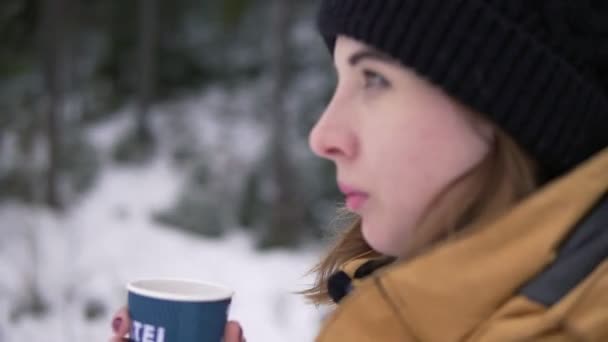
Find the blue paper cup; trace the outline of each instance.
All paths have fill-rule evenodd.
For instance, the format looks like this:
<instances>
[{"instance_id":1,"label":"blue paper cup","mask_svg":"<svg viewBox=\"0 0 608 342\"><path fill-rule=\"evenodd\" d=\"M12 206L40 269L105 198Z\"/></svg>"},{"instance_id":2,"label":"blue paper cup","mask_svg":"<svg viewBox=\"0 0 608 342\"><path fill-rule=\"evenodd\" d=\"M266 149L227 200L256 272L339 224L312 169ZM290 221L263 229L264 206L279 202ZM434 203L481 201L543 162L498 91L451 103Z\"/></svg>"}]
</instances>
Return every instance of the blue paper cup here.
<instances>
[{"instance_id":1,"label":"blue paper cup","mask_svg":"<svg viewBox=\"0 0 608 342\"><path fill-rule=\"evenodd\" d=\"M135 281L127 284L128 296L128 309L132 322L130 340L136 342L220 342L223 336L233 291L220 285L189 280L173 279L149 279Z\"/></svg>"}]
</instances>

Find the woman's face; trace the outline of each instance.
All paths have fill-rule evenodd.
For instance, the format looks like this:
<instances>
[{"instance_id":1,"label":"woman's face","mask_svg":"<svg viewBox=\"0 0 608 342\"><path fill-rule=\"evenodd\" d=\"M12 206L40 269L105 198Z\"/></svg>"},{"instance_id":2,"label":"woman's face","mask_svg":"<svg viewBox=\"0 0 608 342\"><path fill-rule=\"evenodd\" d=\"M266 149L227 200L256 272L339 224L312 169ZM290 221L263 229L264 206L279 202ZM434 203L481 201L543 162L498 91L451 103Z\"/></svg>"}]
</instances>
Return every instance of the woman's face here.
<instances>
[{"instance_id":1,"label":"woman's face","mask_svg":"<svg viewBox=\"0 0 608 342\"><path fill-rule=\"evenodd\" d=\"M463 106L454 101L439 89L401 65L361 43L345 36L338 36L334 53L334 60L338 75L338 84L332 100L310 134L309 143L316 154L335 163L339 187L345 195L347 207L361 217L363 235L372 248L387 255L400 256L411 232L435 196L451 182L469 170L482 159L488 150L493 136L492 126L477 119Z\"/></svg>"}]
</instances>

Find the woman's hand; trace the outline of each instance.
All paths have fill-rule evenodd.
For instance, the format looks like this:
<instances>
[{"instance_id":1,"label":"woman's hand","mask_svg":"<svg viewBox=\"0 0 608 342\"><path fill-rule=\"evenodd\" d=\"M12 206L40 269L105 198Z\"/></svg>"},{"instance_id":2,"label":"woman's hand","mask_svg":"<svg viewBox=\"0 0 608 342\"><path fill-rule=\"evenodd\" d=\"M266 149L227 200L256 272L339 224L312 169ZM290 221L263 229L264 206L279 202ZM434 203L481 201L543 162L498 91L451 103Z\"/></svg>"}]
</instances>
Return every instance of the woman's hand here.
<instances>
[{"instance_id":1,"label":"woman's hand","mask_svg":"<svg viewBox=\"0 0 608 342\"><path fill-rule=\"evenodd\" d=\"M225 329L224 338L224 342L246 342L246 339L244 337L242 328L240 324L236 321L229 321L226 325Z\"/></svg>"},{"instance_id":2,"label":"woman's hand","mask_svg":"<svg viewBox=\"0 0 608 342\"><path fill-rule=\"evenodd\" d=\"M125 337L130 331L131 323L126 306L125 308L122 308L114 314L111 325L114 336L110 340L110 342L121 342L126 340Z\"/></svg>"},{"instance_id":3,"label":"woman's hand","mask_svg":"<svg viewBox=\"0 0 608 342\"><path fill-rule=\"evenodd\" d=\"M112 323L112 329L114 336L110 340L110 342L119 342L128 341L125 337L130 330L131 325L131 321L126 308L122 308L113 316ZM235 321L229 321L225 328L224 342L247 342L243 335L243 330L239 323Z\"/></svg>"}]
</instances>

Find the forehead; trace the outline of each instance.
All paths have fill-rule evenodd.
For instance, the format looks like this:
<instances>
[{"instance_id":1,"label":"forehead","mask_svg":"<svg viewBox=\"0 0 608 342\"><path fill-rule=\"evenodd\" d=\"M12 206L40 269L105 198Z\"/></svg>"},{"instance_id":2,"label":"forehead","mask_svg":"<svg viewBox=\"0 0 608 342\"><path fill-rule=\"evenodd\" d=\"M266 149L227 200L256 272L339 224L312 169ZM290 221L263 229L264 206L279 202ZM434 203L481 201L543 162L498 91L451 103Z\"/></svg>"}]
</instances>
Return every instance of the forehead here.
<instances>
[{"instance_id":1,"label":"forehead","mask_svg":"<svg viewBox=\"0 0 608 342\"><path fill-rule=\"evenodd\" d=\"M346 65L355 66L363 60L372 60L401 68L402 66L400 62L389 55L366 44L345 36L338 36L335 46L334 59L334 63L337 68Z\"/></svg>"},{"instance_id":2,"label":"forehead","mask_svg":"<svg viewBox=\"0 0 608 342\"><path fill-rule=\"evenodd\" d=\"M371 49L369 46L352 38L343 35L339 35L336 40L334 55L334 60L346 60L353 52L365 49Z\"/></svg>"}]
</instances>

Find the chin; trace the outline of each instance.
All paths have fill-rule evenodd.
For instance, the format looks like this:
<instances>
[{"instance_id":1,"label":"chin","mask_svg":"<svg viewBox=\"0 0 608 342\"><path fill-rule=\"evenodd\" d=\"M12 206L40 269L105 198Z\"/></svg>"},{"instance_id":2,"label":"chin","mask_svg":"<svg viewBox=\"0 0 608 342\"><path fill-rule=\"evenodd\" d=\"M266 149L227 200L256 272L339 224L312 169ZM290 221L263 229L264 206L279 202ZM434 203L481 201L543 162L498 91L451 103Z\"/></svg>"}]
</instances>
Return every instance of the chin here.
<instances>
[{"instance_id":1,"label":"chin","mask_svg":"<svg viewBox=\"0 0 608 342\"><path fill-rule=\"evenodd\" d=\"M386 232L378 229L374 229L373 225L367 224L363 221L361 225L362 234L365 241L369 244L372 249L384 255L398 257L402 252L399 247L394 241L399 241Z\"/></svg>"}]
</instances>

